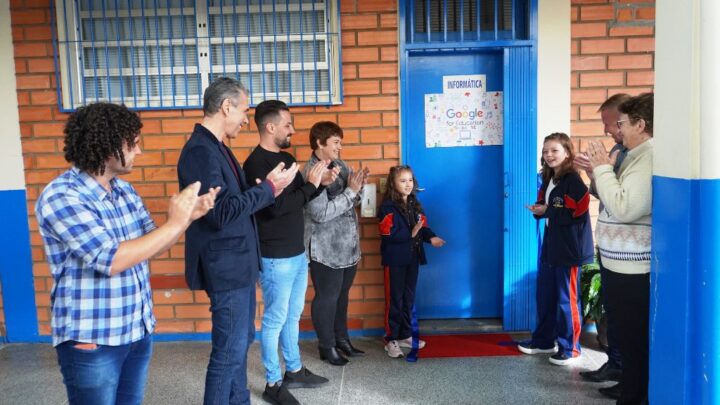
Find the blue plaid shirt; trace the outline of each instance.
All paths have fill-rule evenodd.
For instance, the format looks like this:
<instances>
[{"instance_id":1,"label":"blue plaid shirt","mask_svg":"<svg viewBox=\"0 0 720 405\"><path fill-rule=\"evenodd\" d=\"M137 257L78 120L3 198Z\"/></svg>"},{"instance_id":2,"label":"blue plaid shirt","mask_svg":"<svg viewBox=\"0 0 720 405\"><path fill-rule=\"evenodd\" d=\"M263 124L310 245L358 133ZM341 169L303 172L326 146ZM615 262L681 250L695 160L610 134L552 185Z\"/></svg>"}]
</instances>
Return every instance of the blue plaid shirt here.
<instances>
[{"instance_id":1,"label":"blue plaid shirt","mask_svg":"<svg viewBox=\"0 0 720 405\"><path fill-rule=\"evenodd\" d=\"M37 202L35 211L48 260L54 281L51 293L53 346L68 340L114 346L128 344L141 339L153 331L155 325L147 260L118 274L110 276L111 264L120 242L137 238L155 229L154 223L136 192L128 182L115 178L110 182L112 191L108 192L91 176L73 167L56 178L45 188Z\"/></svg>"}]
</instances>

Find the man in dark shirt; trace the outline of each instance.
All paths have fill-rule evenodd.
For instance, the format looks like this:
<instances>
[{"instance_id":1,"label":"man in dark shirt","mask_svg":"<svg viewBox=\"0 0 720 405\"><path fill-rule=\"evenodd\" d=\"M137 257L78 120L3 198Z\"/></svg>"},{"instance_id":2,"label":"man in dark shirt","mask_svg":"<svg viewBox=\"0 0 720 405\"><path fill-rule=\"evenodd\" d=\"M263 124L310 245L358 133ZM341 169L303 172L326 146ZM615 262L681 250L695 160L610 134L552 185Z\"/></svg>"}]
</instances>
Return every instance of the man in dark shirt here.
<instances>
[{"instance_id":1,"label":"man in dark shirt","mask_svg":"<svg viewBox=\"0 0 720 405\"><path fill-rule=\"evenodd\" d=\"M298 343L299 322L304 306L308 272L308 267L304 245L304 204L314 197L326 173L328 162L320 161L309 170L307 183L299 172L294 179L276 199L274 204L256 213L259 233L262 267L260 281L263 293L264 311L261 335L262 361L266 370L267 385L263 394L263 399L276 404L293 404L298 403L287 388L314 387L329 382L326 378L315 375L302 365ZM289 167L295 163L294 156L281 150L288 148L294 131L291 114L286 104L280 101L271 100L260 103L256 108L254 118L259 131L260 143L245 161L244 167L250 179L262 178L278 164L283 163ZM281 378L278 349L280 343L286 366L285 377Z\"/></svg>"}]
</instances>

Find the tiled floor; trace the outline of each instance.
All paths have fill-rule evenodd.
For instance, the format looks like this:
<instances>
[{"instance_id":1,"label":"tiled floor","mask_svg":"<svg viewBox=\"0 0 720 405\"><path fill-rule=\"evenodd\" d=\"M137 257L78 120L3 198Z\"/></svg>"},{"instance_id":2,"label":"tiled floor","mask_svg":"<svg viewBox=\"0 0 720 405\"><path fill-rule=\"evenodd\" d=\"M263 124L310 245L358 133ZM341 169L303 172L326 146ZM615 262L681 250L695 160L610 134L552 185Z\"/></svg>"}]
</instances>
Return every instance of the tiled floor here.
<instances>
[{"instance_id":1,"label":"tiled floor","mask_svg":"<svg viewBox=\"0 0 720 405\"><path fill-rule=\"evenodd\" d=\"M304 404L546 404L612 404L597 392L597 388L605 385L583 382L577 372L599 367L607 357L595 349L593 336L583 336L584 348L582 360L574 367L558 367L548 363L547 355L450 359L422 359L415 364L386 357L379 338L355 338L352 343L367 352L368 356L353 361L345 367L331 366L319 360L314 339L301 341L304 364L313 371L330 379L330 383L322 388L292 390L293 394ZM0 405L29 404L50 405L67 403L55 353L49 344L11 344L0 347ZM209 342L178 342L174 343L156 343L145 398L145 404L201 404L205 371L210 348ZM248 371L253 403L264 403L260 396L264 387L263 371L257 341L250 349Z\"/></svg>"}]
</instances>

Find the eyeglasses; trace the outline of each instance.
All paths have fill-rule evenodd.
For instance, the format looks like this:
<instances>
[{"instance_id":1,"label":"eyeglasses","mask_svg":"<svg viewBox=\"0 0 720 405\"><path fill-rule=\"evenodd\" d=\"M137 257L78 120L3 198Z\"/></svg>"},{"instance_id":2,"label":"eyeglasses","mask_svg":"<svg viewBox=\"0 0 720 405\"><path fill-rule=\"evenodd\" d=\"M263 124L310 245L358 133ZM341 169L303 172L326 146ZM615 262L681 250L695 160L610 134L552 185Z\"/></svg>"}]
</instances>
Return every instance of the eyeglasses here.
<instances>
[{"instance_id":1,"label":"eyeglasses","mask_svg":"<svg viewBox=\"0 0 720 405\"><path fill-rule=\"evenodd\" d=\"M619 129L621 128L622 122L631 121L628 119L624 119L626 120L620 120L616 121L616 124Z\"/></svg>"}]
</instances>

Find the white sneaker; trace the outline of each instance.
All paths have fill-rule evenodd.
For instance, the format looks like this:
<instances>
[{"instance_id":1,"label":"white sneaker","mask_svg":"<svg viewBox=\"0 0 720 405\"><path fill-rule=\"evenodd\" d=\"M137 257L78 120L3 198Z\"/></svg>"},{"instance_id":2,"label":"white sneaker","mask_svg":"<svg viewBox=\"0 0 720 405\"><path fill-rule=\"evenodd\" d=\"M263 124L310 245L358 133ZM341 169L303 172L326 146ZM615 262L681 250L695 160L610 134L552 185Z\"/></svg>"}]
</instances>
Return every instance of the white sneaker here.
<instances>
[{"instance_id":1,"label":"white sneaker","mask_svg":"<svg viewBox=\"0 0 720 405\"><path fill-rule=\"evenodd\" d=\"M407 338L402 340L398 340L399 346L405 348L412 348L412 337ZM424 340L418 339L418 349L422 349L425 347L426 343Z\"/></svg>"},{"instance_id":2,"label":"white sneaker","mask_svg":"<svg viewBox=\"0 0 720 405\"><path fill-rule=\"evenodd\" d=\"M392 340L385 345L385 350L390 358L400 358L404 356L404 355L398 344L398 340Z\"/></svg>"}]
</instances>

